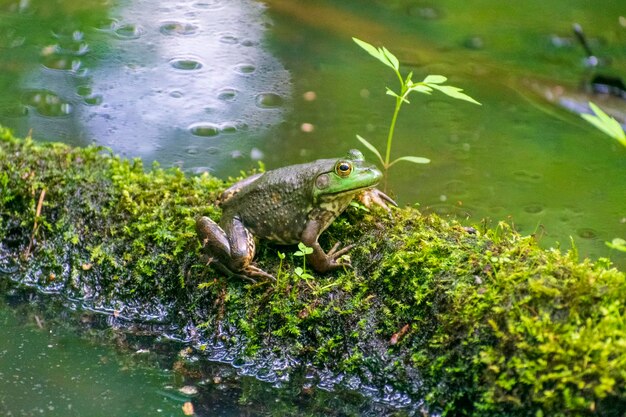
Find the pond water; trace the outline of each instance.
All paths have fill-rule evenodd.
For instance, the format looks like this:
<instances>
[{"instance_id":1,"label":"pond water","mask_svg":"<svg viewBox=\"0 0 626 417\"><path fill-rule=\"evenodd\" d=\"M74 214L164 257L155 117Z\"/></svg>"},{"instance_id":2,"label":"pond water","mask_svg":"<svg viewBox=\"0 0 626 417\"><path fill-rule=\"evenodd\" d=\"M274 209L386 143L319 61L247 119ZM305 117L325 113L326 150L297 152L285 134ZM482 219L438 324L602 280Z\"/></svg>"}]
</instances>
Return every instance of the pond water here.
<instances>
[{"instance_id":1,"label":"pond water","mask_svg":"<svg viewBox=\"0 0 626 417\"><path fill-rule=\"evenodd\" d=\"M354 135L361 134L382 149L393 109L393 99L385 94L385 86L396 88L394 75L351 42L352 35L390 49L401 59L403 74L413 70L415 80L429 74L442 74L482 103L481 107L440 96L414 96L399 116L393 154L430 157L431 165L397 164L388 177L390 190L401 204L419 204L421 209L459 218L468 223L511 221L522 233L534 233L542 246L571 248L570 237L583 257L609 257L621 268L626 268L626 255L610 251L603 242L626 235L626 149L587 124L580 117L546 99L564 91L582 102L590 99L604 104L606 98L581 94L580 84L591 76L571 29L574 22L582 24L594 52L601 58L601 73L626 78L626 11L621 0L606 0L601 7L585 0L563 3L529 0L517 6L493 0L464 1L392 0L363 2L359 0L269 0L262 3L249 0L0 0L0 123L41 140L58 140L77 145L98 143L128 157L140 157L193 172L208 170L222 178L257 166L260 159L270 168L343 154L359 144ZM0 371L0 382L12 374L26 384L40 368L62 366L45 378L74 375L97 385L113 379L115 387L103 386L115 398L107 415L141 415L123 412L124 398L145 396L144 409L180 410L179 399L171 401L157 393L172 377L148 366L131 377L114 380L125 367L116 360L95 366L98 358L116 354L85 342L71 333L43 332L30 321L27 327L10 308L0 312L5 336L0 349L29 363L17 372L4 356ZM12 415L33 415L49 406L46 398L65 396L72 405L91 395L76 388L44 393L40 402L29 404L30 395L17 395ZM94 404L85 404L85 415L99 415ZM71 349L70 357L55 348L61 341ZM618 112L626 113L625 105L617 101ZM50 402L58 411L66 406Z\"/></svg>"},{"instance_id":2,"label":"pond water","mask_svg":"<svg viewBox=\"0 0 626 417\"><path fill-rule=\"evenodd\" d=\"M183 343L161 338L150 332L118 327L114 318L87 311L77 311L69 308L67 301L35 294L26 289L17 290L2 282L0 304L0 416L5 417L32 417L36 416L59 417L184 416L183 407L189 402L196 417L281 416L375 416L406 417L408 412L377 403L353 392L338 390L332 392L314 387L303 377L279 384L261 381L228 364L207 361L190 352Z\"/></svg>"}]
</instances>

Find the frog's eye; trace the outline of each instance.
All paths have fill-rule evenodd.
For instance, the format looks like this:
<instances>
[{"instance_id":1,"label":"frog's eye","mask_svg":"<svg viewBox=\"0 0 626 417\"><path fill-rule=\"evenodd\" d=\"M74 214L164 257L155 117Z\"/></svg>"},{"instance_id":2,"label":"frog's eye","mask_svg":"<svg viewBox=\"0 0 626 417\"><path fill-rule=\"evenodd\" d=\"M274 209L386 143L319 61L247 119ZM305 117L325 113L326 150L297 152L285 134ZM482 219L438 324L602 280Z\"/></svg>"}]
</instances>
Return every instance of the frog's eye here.
<instances>
[{"instance_id":1,"label":"frog's eye","mask_svg":"<svg viewBox=\"0 0 626 417\"><path fill-rule=\"evenodd\" d=\"M339 161L336 165L335 170L336 174L340 176L341 177L345 177L349 176L352 170L352 164L346 161Z\"/></svg>"}]
</instances>

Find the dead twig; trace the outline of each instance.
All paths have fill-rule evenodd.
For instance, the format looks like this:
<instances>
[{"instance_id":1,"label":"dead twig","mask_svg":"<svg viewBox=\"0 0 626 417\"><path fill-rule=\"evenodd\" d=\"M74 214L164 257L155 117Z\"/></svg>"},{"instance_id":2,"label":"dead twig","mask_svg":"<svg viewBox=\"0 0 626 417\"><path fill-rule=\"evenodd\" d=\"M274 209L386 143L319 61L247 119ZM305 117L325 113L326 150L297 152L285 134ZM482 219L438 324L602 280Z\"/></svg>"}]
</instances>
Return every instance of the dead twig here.
<instances>
[{"instance_id":1,"label":"dead twig","mask_svg":"<svg viewBox=\"0 0 626 417\"><path fill-rule=\"evenodd\" d=\"M32 251L36 234L39 226L38 221L39 217L40 217L46 192L46 190L42 188L36 208L35 218L33 228L30 239L28 247L24 253L24 257L27 258L29 257Z\"/></svg>"}]
</instances>

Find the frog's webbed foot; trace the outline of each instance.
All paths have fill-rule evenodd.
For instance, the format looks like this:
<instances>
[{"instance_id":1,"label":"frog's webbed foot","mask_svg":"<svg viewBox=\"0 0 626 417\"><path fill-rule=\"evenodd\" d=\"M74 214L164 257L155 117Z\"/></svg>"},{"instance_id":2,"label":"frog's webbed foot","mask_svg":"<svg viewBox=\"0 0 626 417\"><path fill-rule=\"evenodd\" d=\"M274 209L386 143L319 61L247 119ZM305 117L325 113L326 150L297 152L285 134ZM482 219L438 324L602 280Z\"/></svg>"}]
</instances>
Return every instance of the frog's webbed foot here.
<instances>
[{"instance_id":1,"label":"frog's webbed foot","mask_svg":"<svg viewBox=\"0 0 626 417\"><path fill-rule=\"evenodd\" d=\"M307 260L316 271L321 272L326 272L347 267L348 268L353 268L349 260L340 259L341 257L350 251L355 245L351 244L339 249L341 244L338 241L326 254L322 249L318 242L314 242L311 247L313 248L313 253L307 255Z\"/></svg>"},{"instance_id":2,"label":"frog's webbed foot","mask_svg":"<svg viewBox=\"0 0 626 417\"><path fill-rule=\"evenodd\" d=\"M376 188L372 188L362 192L358 195L359 201L365 206L369 208L374 204L378 205L390 213L389 205L397 207L398 205L396 202L383 192Z\"/></svg>"},{"instance_id":3,"label":"frog's webbed foot","mask_svg":"<svg viewBox=\"0 0 626 417\"><path fill-rule=\"evenodd\" d=\"M341 244L340 242L336 242L335 244L326 254L327 257L330 258L335 261L352 249L355 245L356 244L350 244L340 249L338 248L342 245ZM346 265L345 262L344 264L340 264L342 265Z\"/></svg>"}]
</instances>

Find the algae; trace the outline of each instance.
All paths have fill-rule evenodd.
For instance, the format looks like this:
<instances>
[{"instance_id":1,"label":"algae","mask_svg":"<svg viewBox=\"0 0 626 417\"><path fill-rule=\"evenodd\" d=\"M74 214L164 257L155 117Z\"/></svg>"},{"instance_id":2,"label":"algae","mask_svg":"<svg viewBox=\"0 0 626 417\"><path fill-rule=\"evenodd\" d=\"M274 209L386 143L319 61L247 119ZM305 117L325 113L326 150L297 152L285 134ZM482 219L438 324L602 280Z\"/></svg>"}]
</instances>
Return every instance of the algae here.
<instances>
[{"instance_id":1,"label":"algae","mask_svg":"<svg viewBox=\"0 0 626 417\"><path fill-rule=\"evenodd\" d=\"M409 207L393 211L392 217L351 207L320 237L326 249L337 240L358 243L350 255L354 269L304 280L293 273L302 260L289 252L297 249L260 243L256 262L277 276L277 282L252 284L225 277L200 261L193 219L201 214L217 219L220 211L211 203L229 183L206 175L186 176L177 169L144 168L140 160L125 160L100 147L76 148L15 138L5 129L0 134L0 276L44 293L55 293L83 307L114 315L117 320L160 324L159 331L185 340L208 358L252 367L260 380L279 381L304 372L309 382L330 389L339 387L359 390L396 406L446 415L516 416L623 415L626 411L626 322L623 317L626 277L605 259L578 261L576 251L541 250L532 237L521 236L504 222L490 229L483 226L467 227Z\"/></svg>"}]
</instances>

